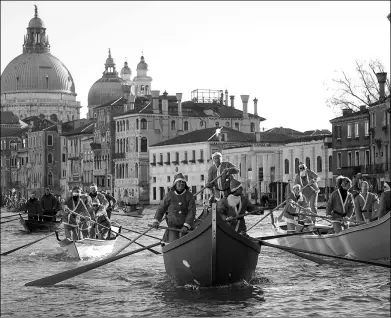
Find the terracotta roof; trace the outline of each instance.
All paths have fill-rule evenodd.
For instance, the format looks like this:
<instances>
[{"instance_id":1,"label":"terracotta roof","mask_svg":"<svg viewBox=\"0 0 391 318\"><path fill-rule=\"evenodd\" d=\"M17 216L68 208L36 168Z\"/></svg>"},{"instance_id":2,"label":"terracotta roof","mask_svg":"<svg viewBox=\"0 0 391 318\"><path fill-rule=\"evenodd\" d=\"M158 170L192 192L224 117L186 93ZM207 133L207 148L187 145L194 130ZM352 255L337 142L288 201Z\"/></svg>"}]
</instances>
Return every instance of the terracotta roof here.
<instances>
[{"instance_id":1,"label":"terracotta roof","mask_svg":"<svg viewBox=\"0 0 391 318\"><path fill-rule=\"evenodd\" d=\"M10 131L7 135L7 137L21 137L22 135L27 133L28 131L28 127L23 127L25 128L20 128L11 132Z\"/></svg>"},{"instance_id":2,"label":"terracotta roof","mask_svg":"<svg viewBox=\"0 0 391 318\"><path fill-rule=\"evenodd\" d=\"M9 111L1 111L0 114L0 124L19 124L19 120L18 118L13 112Z\"/></svg>"},{"instance_id":3,"label":"terracotta roof","mask_svg":"<svg viewBox=\"0 0 391 318\"><path fill-rule=\"evenodd\" d=\"M94 123L89 123L74 129L73 129L70 131L63 132L62 136L69 136L83 134L92 134L94 131Z\"/></svg>"},{"instance_id":4,"label":"terracotta roof","mask_svg":"<svg viewBox=\"0 0 391 318\"><path fill-rule=\"evenodd\" d=\"M291 129L292 128L276 127L265 131L265 133L274 133L289 136L294 136L303 135L303 133L299 131Z\"/></svg>"},{"instance_id":5,"label":"terracotta roof","mask_svg":"<svg viewBox=\"0 0 391 318\"><path fill-rule=\"evenodd\" d=\"M7 137L11 135L11 134L20 130L22 128L18 127L0 127L0 137Z\"/></svg>"}]
</instances>

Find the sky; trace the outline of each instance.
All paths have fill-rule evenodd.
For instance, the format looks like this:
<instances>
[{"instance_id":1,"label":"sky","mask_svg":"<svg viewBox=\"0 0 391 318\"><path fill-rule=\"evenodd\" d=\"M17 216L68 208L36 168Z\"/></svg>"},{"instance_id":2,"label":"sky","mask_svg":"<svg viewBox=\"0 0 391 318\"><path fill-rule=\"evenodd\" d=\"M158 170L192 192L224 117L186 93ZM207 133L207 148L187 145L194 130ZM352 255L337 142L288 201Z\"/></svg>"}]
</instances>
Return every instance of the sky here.
<instances>
[{"instance_id":1,"label":"sky","mask_svg":"<svg viewBox=\"0 0 391 318\"><path fill-rule=\"evenodd\" d=\"M71 73L75 83L77 99L82 104L81 117L87 113L87 100L89 89L102 75L109 48L116 64L117 72L121 70L126 58L132 71L132 76L136 76L136 67L143 53L149 68L148 74L153 80L150 88L173 95L183 93L182 102L190 99L192 90L201 89L228 90L229 95L235 95L235 108L242 109L241 95L250 95L248 111L253 114L253 99L258 98L258 114L267 119L261 123L261 128L286 127L301 131L317 129L331 129L330 120L340 114L326 106L326 99L331 96L332 79L338 77L342 70L353 75L356 60L381 60L389 77L390 69L390 23L386 17L390 12L390 1L288 1L156 1L1 1L1 73L14 58L22 53L23 40L29 20L34 17L34 3L38 6L39 17L44 21L51 46L51 53L62 61Z\"/></svg>"}]
</instances>

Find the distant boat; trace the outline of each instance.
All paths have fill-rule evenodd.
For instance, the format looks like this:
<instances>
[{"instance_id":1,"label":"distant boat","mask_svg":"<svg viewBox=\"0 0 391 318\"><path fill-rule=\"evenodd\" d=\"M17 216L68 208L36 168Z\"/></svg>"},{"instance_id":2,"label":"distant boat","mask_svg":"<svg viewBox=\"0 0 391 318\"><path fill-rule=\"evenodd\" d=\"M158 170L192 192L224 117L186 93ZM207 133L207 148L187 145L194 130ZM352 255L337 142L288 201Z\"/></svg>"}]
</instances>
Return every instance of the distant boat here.
<instances>
[{"instance_id":1,"label":"distant boat","mask_svg":"<svg viewBox=\"0 0 391 318\"><path fill-rule=\"evenodd\" d=\"M233 283L243 280L249 281L254 273L258 261L258 257L261 249L260 245L238 233L225 222L217 212L214 207L201 224L188 234L176 240L165 245L162 249L166 273L177 281L178 285L193 284L204 286L224 285Z\"/></svg>"},{"instance_id":2,"label":"distant boat","mask_svg":"<svg viewBox=\"0 0 391 318\"><path fill-rule=\"evenodd\" d=\"M142 217L141 216L144 210L144 206L138 207L135 205L125 205L125 207L123 209L124 214L128 216Z\"/></svg>"},{"instance_id":3,"label":"distant boat","mask_svg":"<svg viewBox=\"0 0 391 318\"><path fill-rule=\"evenodd\" d=\"M271 239L267 241L273 244L321 253L337 256L346 256L363 260L386 260L390 259L390 211L384 216L377 220L367 223L351 227L342 231L337 234L334 233L328 234L305 234L298 236L294 236ZM273 231L277 234L286 234L286 226L280 222L276 222L273 227ZM324 231L328 226L324 226L318 230ZM328 228L333 232L332 227Z\"/></svg>"},{"instance_id":4,"label":"distant boat","mask_svg":"<svg viewBox=\"0 0 391 318\"><path fill-rule=\"evenodd\" d=\"M74 241L67 238L61 240L56 231L56 235L60 249L70 258L84 259L86 258L101 257L111 253L112 252L117 241L117 238L121 230L121 226L120 228L112 226L111 229L117 233L115 237L105 240L87 238L80 240Z\"/></svg>"},{"instance_id":5,"label":"distant boat","mask_svg":"<svg viewBox=\"0 0 391 318\"><path fill-rule=\"evenodd\" d=\"M61 222L59 221L52 222L42 221L24 219L21 214L19 214L20 218L20 222L23 227L28 233L35 232L52 232L60 228Z\"/></svg>"}]
</instances>

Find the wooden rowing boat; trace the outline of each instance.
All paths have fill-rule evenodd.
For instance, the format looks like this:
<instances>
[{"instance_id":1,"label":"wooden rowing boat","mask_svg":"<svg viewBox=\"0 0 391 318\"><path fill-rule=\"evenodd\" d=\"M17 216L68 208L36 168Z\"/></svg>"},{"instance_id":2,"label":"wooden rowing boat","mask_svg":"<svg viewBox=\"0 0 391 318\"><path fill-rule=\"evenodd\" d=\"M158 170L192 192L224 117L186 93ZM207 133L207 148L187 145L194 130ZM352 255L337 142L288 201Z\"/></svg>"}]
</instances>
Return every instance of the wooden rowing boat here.
<instances>
[{"instance_id":1,"label":"wooden rowing boat","mask_svg":"<svg viewBox=\"0 0 391 318\"><path fill-rule=\"evenodd\" d=\"M251 278L256 268L260 251L260 245L253 241L239 234L224 221L216 211L216 205L213 204L212 212L202 221L200 225L188 234L172 242L165 245L162 249L165 267L167 274L175 280L178 285L182 286L186 284L196 284L200 286L209 286L230 284L242 280L249 281Z\"/></svg>"},{"instance_id":2,"label":"wooden rowing boat","mask_svg":"<svg viewBox=\"0 0 391 318\"><path fill-rule=\"evenodd\" d=\"M112 226L111 230L117 232L116 236L106 240L94 239L89 238L85 238L81 240L74 241L67 238L61 240L56 231L56 235L60 249L70 258L84 259L88 258L101 257L111 253L112 252L117 241L117 238L121 230L121 226L120 228Z\"/></svg>"},{"instance_id":3,"label":"wooden rowing boat","mask_svg":"<svg viewBox=\"0 0 391 318\"><path fill-rule=\"evenodd\" d=\"M52 222L42 221L24 219L21 214L19 214L20 218L20 222L23 227L28 233L35 232L52 232L59 229L61 222L59 221Z\"/></svg>"},{"instance_id":4,"label":"wooden rowing boat","mask_svg":"<svg viewBox=\"0 0 391 318\"><path fill-rule=\"evenodd\" d=\"M295 236L279 238L268 240L269 243L316 252L322 253L334 256L340 256L356 258L363 260L382 260L390 258L390 212L378 220L372 222L351 227L338 233L324 234L304 234L300 236ZM274 226L273 229L276 234L285 234L286 232L281 224L277 222Z\"/></svg>"}]
</instances>

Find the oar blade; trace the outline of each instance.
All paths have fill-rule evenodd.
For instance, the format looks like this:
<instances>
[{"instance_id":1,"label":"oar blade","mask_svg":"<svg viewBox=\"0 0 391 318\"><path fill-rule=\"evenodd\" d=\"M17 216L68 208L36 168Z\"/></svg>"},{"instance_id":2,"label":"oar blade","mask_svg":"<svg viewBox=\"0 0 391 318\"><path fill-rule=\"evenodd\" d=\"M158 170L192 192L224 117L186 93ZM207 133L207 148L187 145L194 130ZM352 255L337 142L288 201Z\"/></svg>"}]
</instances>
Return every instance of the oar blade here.
<instances>
[{"instance_id":1,"label":"oar blade","mask_svg":"<svg viewBox=\"0 0 391 318\"><path fill-rule=\"evenodd\" d=\"M13 249L9 251L5 252L1 254L0 255L0 256L4 256L12 253L18 250L32 245L50 236L54 234L54 232L41 238L32 242L28 243L24 245Z\"/></svg>"},{"instance_id":2,"label":"oar blade","mask_svg":"<svg viewBox=\"0 0 391 318\"><path fill-rule=\"evenodd\" d=\"M80 267L56 274L36 280L25 284L25 286L34 286L39 287L46 286L50 286L63 281L74 277L94 269L112 262L125 257L142 251L156 246L162 243L158 242L136 250L126 253L103 259Z\"/></svg>"}]
</instances>

